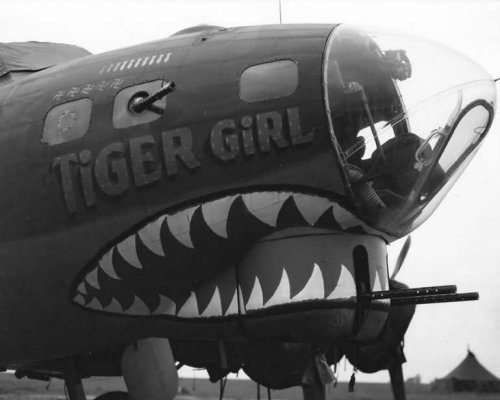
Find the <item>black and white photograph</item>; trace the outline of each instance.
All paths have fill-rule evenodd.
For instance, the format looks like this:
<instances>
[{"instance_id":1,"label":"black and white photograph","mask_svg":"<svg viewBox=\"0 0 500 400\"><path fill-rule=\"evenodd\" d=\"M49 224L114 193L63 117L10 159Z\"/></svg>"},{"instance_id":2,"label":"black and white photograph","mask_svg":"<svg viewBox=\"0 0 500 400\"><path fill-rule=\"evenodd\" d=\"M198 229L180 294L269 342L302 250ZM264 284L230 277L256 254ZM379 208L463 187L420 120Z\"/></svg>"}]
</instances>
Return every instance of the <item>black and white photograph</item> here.
<instances>
[{"instance_id":1,"label":"black and white photograph","mask_svg":"<svg viewBox=\"0 0 500 400\"><path fill-rule=\"evenodd\" d=\"M333 0L0 0L0 400L265 400L395 400L500 399L500 124L496 115L500 73L500 0Z\"/></svg>"}]
</instances>

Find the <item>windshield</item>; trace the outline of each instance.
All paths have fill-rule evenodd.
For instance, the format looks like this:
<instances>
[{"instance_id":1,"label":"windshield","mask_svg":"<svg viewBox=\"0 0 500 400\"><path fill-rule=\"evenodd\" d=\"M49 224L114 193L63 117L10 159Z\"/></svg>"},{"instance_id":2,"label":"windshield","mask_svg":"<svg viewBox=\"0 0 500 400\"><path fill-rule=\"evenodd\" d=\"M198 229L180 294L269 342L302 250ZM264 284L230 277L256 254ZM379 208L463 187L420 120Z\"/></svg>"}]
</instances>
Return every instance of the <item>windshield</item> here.
<instances>
[{"instance_id":1,"label":"windshield","mask_svg":"<svg viewBox=\"0 0 500 400\"><path fill-rule=\"evenodd\" d=\"M333 141L342 163L347 183L356 208L355 213L371 225L396 236L403 236L425 221L458 177L491 125L496 95L494 82L482 68L465 57L436 44L403 36L362 33L349 27L342 26L334 30L327 46L324 69L325 99Z\"/></svg>"}]
</instances>

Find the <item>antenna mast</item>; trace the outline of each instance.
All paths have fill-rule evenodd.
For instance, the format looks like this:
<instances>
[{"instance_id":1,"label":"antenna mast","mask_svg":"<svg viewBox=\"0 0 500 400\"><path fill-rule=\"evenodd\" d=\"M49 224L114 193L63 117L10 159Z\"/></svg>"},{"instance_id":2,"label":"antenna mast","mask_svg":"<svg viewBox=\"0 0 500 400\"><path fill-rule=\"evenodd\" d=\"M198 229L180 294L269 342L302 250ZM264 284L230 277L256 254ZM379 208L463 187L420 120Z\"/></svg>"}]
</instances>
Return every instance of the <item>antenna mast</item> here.
<instances>
[{"instance_id":1,"label":"antenna mast","mask_svg":"<svg viewBox=\"0 0 500 400\"><path fill-rule=\"evenodd\" d=\"M281 0L279 0L279 21L281 25L282 23L282 9Z\"/></svg>"}]
</instances>

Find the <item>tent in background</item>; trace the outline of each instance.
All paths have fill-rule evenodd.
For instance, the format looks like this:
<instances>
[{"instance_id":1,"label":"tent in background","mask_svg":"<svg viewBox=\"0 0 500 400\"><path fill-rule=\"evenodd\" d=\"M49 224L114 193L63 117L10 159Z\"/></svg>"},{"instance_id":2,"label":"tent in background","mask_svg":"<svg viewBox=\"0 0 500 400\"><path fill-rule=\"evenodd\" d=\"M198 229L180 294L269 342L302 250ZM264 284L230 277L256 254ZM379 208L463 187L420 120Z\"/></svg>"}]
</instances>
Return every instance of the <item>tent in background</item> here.
<instances>
[{"instance_id":1,"label":"tent in background","mask_svg":"<svg viewBox=\"0 0 500 400\"><path fill-rule=\"evenodd\" d=\"M475 355L468 349L467 355L463 361L445 377L434 381L431 386L431 390L435 391L456 392L480 392L485 393L500 392L500 380L496 377L480 364Z\"/></svg>"}]
</instances>

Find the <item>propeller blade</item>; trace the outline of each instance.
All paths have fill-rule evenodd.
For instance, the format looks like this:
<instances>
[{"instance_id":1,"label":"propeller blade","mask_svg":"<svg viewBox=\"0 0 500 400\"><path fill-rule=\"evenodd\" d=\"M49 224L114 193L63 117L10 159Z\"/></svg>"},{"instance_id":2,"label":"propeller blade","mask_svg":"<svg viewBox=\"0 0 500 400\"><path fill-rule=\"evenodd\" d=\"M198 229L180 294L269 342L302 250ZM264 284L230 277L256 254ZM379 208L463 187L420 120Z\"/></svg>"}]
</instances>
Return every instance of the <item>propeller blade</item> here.
<instances>
[{"instance_id":1,"label":"propeller blade","mask_svg":"<svg viewBox=\"0 0 500 400\"><path fill-rule=\"evenodd\" d=\"M396 276L399 272L403 264L408 252L411 245L411 236L409 235L406 240L398 256L395 267L390 278L392 280L394 280Z\"/></svg>"}]
</instances>

